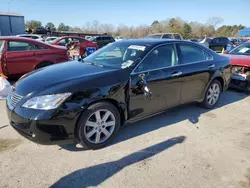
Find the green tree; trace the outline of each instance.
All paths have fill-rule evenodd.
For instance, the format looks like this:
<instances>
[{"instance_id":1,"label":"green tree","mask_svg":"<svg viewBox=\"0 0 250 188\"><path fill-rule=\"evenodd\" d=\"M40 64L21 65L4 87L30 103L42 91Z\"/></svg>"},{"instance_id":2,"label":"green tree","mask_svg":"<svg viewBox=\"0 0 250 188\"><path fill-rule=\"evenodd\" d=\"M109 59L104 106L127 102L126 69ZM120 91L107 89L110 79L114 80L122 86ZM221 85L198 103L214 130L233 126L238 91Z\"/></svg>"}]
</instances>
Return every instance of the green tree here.
<instances>
[{"instance_id":1,"label":"green tree","mask_svg":"<svg viewBox=\"0 0 250 188\"><path fill-rule=\"evenodd\" d=\"M69 31L71 28L63 23L60 23L57 29L59 31Z\"/></svg>"},{"instance_id":2,"label":"green tree","mask_svg":"<svg viewBox=\"0 0 250 188\"><path fill-rule=\"evenodd\" d=\"M50 28L51 31L55 31L56 30L55 26L52 22L48 22L45 26L46 28Z\"/></svg>"},{"instance_id":3,"label":"green tree","mask_svg":"<svg viewBox=\"0 0 250 188\"><path fill-rule=\"evenodd\" d=\"M192 35L192 29L190 25L186 23L185 23L182 28L182 32L181 32L184 38L187 39L191 37Z\"/></svg>"},{"instance_id":4,"label":"green tree","mask_svg":"<svg viewBox=\"0 0 250 188\"><path fill-rule=\"evenodd\" d=\"M160 21L155 20L151 25L151 27L153 27L161 23L158 22Z\"/></svg>"},{"instance_id":5,"label":"green tree","mask_svg":"<svg viewBox=\"0 0 250 188\"><path fill-rule=\"evenodd\" d=\"M42 23L39 21L34 20L33 20L26 21L26 22L25 26L26 24L26 29L31 29L32 30L37 28L38 27L42 27Z\"/></svg>"},{"instance_id":6,"label":"green tree","mask_svg":"<svg viewBox=\"0 0 250 188\"><path fill-rule=\"evenodd\" d=\"M181 24L177 19L173 18L171 20L170 18L169 25L170 29L171 27L171 32L176 33L181 33Z\"/></svg>"}]
</instances>

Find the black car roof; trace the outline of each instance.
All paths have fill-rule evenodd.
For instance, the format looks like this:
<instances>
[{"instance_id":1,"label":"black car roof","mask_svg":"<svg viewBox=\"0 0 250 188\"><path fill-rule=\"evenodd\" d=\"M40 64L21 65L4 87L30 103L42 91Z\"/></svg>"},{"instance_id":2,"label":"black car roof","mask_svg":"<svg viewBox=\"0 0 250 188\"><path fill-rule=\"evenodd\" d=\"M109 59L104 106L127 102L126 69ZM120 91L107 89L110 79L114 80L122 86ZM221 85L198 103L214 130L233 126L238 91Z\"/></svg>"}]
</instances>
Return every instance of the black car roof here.
<instances>
[{"instance_id":1,"label":"black car roof","mask_svg":"<svg viewBox=\"0 0 250 188\"><path fill-rule=\"evenodd\" d=\"M133 44L142 45L146 46L147 45L153 46L166 43L179 42L184 42L183 40L169 39L147 39L143 38L145 39L127 39L116 42L118 43ZM187 42L186 40L185 42Z\"/></svg>"}]
</instances>

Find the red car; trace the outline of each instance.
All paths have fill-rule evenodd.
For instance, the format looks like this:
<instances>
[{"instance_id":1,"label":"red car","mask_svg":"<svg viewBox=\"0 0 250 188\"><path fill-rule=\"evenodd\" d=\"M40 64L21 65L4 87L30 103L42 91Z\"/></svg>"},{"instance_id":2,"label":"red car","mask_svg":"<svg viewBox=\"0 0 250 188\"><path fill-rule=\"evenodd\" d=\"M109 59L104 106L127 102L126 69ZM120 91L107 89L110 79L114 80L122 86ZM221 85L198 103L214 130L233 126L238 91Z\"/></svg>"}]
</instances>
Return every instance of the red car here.
<instances>
[{"instance_id":1,"label":"red car","mask_svg":"<svg viewBox=\"0 0 250 188\"><path fill-rule=\"evenodd\" d=\"M85 52L86 53L87 53L86 48L95 48L97 51L98 47L97 43L92 42L85 39L81 37L75 36L63 36L65 37L61 37L51 42L52 45L56 45L65 46L71 41L78 41L80 44L80 54L81 56L85 55L86 56Z\"/></svg>"},{"instance_id":2,"label":"red car","mask_svg":"<svg viewBox=\"0 0 250 188\"><path fill-rule=\"evenodd\" d=\"M231 62L232 68L232 72L233 74L231 83L231 87L244 90L248 93L250 93L250 42L247 42L237 47L230 51L226 54L225 55L229 57Z\"/></svg>"},{"instance_id":3,"label":"red car","mask_svg":"<svg viewBox=\"0 0 250 188\"><path fill-rule=\"evenodd\" d=\"M66 47L55 46L49 45L45 43L31 39L20 37L0 37L0 72L9 77L21 76L33 70L50 65L57 63L68 61L67 51Z\"/></svg>"}]
</instances>

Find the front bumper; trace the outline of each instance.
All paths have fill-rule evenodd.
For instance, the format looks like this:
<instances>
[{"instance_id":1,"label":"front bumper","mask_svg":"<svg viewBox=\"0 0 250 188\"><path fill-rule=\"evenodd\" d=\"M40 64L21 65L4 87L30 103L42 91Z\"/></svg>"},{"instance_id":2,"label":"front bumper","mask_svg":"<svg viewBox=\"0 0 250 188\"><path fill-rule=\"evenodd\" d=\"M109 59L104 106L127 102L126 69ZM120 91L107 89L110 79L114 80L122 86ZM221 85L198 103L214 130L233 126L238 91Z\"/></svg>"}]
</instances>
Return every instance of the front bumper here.
<instances>
[{"instance_id":1,"label":"front bumper","mask_svg":"<svg viewBox=\"0 0 250 188\"><path fill-rule=\"evenodd\" d=\"M53 112L45 112L34 110L23 108L17 105L14 109L10 103L10 97L8 96L6 103L6 109L8 118L11 126L20 134L26 138L34 142L45 145L73 143L75 139L74 135L75 121L73 117L72 119L61 113L57 115Z\"/></svg>"},{"instance_id":2,"label":"front bumper","mask_svg":"<svg viewBox=\"0 0 250 188\"><path fill-rule=\"evenodd\" d=\"M238 74L234 73L232 76L232 79L230 83L230 88L233 88L241 90L247 90L250 85L250 77L248 75L244 74Z\"/></svg>"}]
</instances>

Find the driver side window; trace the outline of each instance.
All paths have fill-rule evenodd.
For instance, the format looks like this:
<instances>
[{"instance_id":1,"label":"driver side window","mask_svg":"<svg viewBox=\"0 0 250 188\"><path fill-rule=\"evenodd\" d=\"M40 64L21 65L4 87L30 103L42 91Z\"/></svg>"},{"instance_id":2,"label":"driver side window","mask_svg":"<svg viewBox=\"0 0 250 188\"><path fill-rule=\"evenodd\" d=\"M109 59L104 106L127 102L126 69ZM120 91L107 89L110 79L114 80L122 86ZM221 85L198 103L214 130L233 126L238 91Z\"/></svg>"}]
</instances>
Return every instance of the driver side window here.
<instances>
[{"instance_id":1,"label":"driver side window","mask_svg":"<svg viewBox=\"0 0 250 188\"><path fill-rule=\"evenodd\" d=\"M158 47L149 53L146 57L140 64L135 71L136 72L142 72L156 69L165 68L169 67L174 66L177 64L176 52L174 44L170 44L166 45Z\"/></svg>"}]
</instances>

